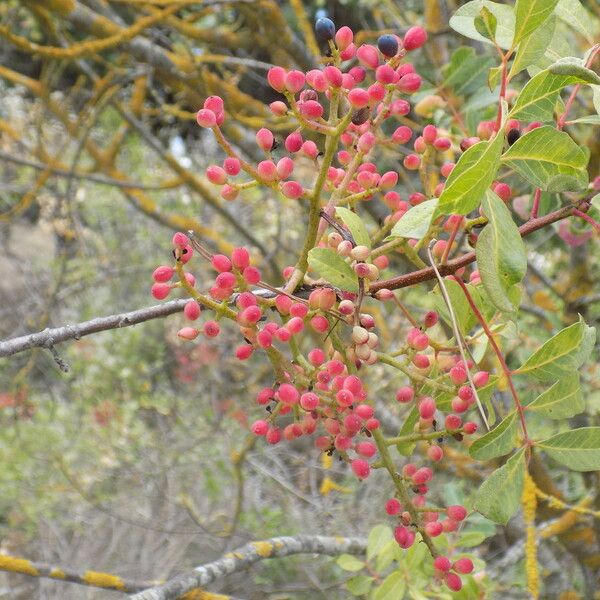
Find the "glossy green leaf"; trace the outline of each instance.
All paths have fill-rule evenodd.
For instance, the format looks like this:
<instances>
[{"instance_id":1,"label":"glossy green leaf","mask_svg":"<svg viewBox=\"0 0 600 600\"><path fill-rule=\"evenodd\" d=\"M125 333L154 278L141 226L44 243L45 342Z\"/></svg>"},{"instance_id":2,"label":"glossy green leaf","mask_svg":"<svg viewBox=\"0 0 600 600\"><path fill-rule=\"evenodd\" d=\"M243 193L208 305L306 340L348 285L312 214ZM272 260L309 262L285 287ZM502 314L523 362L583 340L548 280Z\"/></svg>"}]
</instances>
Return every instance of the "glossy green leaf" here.
<instances>
[{"instance_id":1,"label":"glossy green leaf","mask_svg":"<svg viewBox=\"0 0 600 600\"><path fill-rule=\"evenodd\" d=\"M496 135L493 140L480 142L467 149L462 155L447 179L444 189L440 197L435 215L456 214L467 214L478 206L497 174L504 139L504 135Z\"/></svg>"},{"instance_id":2,"label":"glossy green leaf","mask_svg":"<svg viewBox=\"0 0 600 600\"><path fill-rule=\"evenodd\" d=\"M444 85L452 89L455 95L460 96L468 95L480 89L486 78L486 72L494 63L493 58L482 54L476 54L475 49L470 47L460 47L452 54L451 59L444 71Z\"/></svg>"},{"instance_id":3,"label":"glossy green leaf","mask_svg":"<svg viewBox=\"0 0 600 600\"><path fill-rule=\"evenodd\" d=\"M393 227L389 237L401 237L417 239L422 239L426 234L430 226L432 218L438 204L438 199L432 199L421 203L409 209Z\"/></svg>"},{"instance_id":4,"label":"glossy green leaf","mask_svg":"<svg viewBox=\"0 0 600 600\"><path fill-rule=\"evenodd\" d=\"M514 35L515 21L515 16L512 7L487 0L474 0L463 5L454 13L449 22L450 27L468 38L483 42L490 44L494 42L479 33L475 26L475 20L479 15L482 8L485 7L496 17L497 22L496 37L496 41L501 48L507 49L511 46Z\"/></svg>"},{"instance_id":5,"label":"glossy green leaf","mask_svg":"<svg viewBox=\"0 0 600 600\"><path fill-rule=\"evenodd\" d=\"M588 358L593 348L596 337L596 330L586 325L581 316L578 322L562 330L546 342L526 360L516 373L530 375L541 381L555 381L560 377L573 374Z\"/></svg>"},{"instance_id":6,"label":"glossy green leaf","mask_svg":"<svg viewBox=\"0 0 600 600\"><path fill-rule=\"evenodd\" d=\"M325 279L334 286L346 291L357 293L359 291L358 278L348 263L341 257L331 249L325 248L313 248L309 253L308 260L309 266L321 277Z\"/></svg>"},{"instance_id":7,"label":"glossy green leaf","mask_svg":"<svg viewBox=\"0 0 600 600\"><path fill-rule=\"evenodd\" d=\"M409 435L414 432L414 427L419 419L419 413L417 407L413 406L407 416L398 434L399 437ZM413 451L416 445L416 442L405 443L398 443L396 447L399 453L404 456L409 456Z\"/></svg>"},{"instance_id":8,"label":"glossy green leaf","mask_svg":"<svg viewBox=\"0 0 600 600\"><path fill-rule=\"evenodd\" d=\"M559 0L517 0L514 8L515 18L515 25L514 44L518 43L532 33L539 27L551 16L558 1Z\"/></svg>"},{"instance_id":9,"label":"glossy green leaf","mask_svg":"<svg viewBox=\"0 0 600 600\"><path fill-rule=\"evenodd\" d=\"M525 453L522 447L504 465L493 472L481 485L475 496L473 507L484 516L497 523L506 524L519 508L525 473Z\"/></svg>"},{"instance_id":10,"label":"glossy green leaf","mask_svg":"<svg viewBox=\"0 0 600 600\"><path fill-rule=\"evenodd\" d=\"M494 41L496 36L497 26L497 19L493 13L485 6L483 6L474 21L474 26L478 33L490 40Z\"/></svg>"},{"instance_id":11,"label":"glossy green leaf","mask_svg":"<svg viewBox=\"0 0 600 600\"><path fill-rule=\"evenodd\" d=\"M588 176L586 168L587 160L585 153L569 135L550 126L544 126L532 130L517 140L502 156L502 162L507 166L513 169L533 185L549 192L572 191L586 189L588 182Z\"/></svg>"},{"instance_id":12,"label":"glossy green leaf","mask_svg":"<svg viewBox=\"0 0 600 600\"><path fill-rule=\"evenodd\" d=\"M549 121L553 119L557 101L561 90L566 86L584 83L600 83L600 77L590 70L568 62L556 63L533 77L524 87L519 95L515 104L509 115L510 118L528 121ZM574 73L567 73L570 69Z\"/></svg>"},{"instance_id":13,"label":"glossy green leaf","mask_svg":"<svg viewBox=\"0 0 600 600\"><path fill-rule=\"evenodd\" d=\"M365 567L365 563L354 556L347 554L342 554L337 558L336 562L340 568L346 571L352 572L356 572L361 570Z\"/></svg>"},{"instance_id":14,"label":"glossy green leaf","mask_svg":"<svg viewBox=\"0 0 600 600\"><path fill-rule=\"evenodd\" d=\"M403 599L406 588L406 583L405 574L400 571L393 571L383 582L380 587L376 589L373 596L373 600L398 600Z\"/></svg>"},{"instance_id":15,"label":"glossy green leaf","mask_svg":"<svg viewBox=\"0 0 600 600\"><path fill-rule=\"evenodd\" d=\"M583 7L582 3L578 0L559 0L555 10L556 15L574 29L586 37L589 43L593 43L599 30L599 20Z\"/></svg>"},{"instance_id":16,"label":"glossy green leaf","mask_svg":"<svg viewBox=\"0 0 600 600\"><path fill-rule=\"evenodd\" d=\"M513 62L509 74L510 79L523 70L537 63L543 56L553 37L556 24L556 18L552 16L520 42Z\"/></svg>"},{"instance_id":17,"label":"glossy green leaf","mask_svg":"<svg viewBox=\"0 0 600 600\"><path fill-rule=\"evenodd\" d=\"M526 406L528 410L552 419L563 419L571 417L585 411L585 402L582 394L578 373L565 374L548 389Z\"/></svg>"},{"instance_id":18,"label":"glossy green leaf","mask_svg":"<svg viewBox=\"0 0 600 600\"><path fill-rule=\"evenodd\" d=\"M478 460L487 460L508 454L515 448L517 425L517 413L513 412L499 423L496 427L479 438L470 446L469 452L472 457Z\"/></svg>"},{"instance_id":19,"label":"glossy green leaf","mask_svg":"<svg viewBox=\"0 0 600 600\"><path fill-rule=\"evenodd\" d=\"M367 560L371 560L375 556L393 539L393 536L391 528L385 525L376 525L369 533L367 545Z\"/></svg>"},{"instance_id":20,"label":"glossy green leaf","mask_svg":"<svg viewBox=\"0 0 600 600\"><path fill-rule=\"evenodd\" d=\"M551 458L570 469L577 471L593 471L600 470L600 427L585 427L564 432L542 441L536 443L536 447L545 451Z\"/></svg>"},{"instance_id":21,"label":"glossy green leaf","mask_svg":"<svg viewBox=\"0 0 600 600\"><path fill-rule=\"evenodd\" d=\"M366 575L358 575L351 578L346 582L346 586L348 590L352 595L357 596L363 596L369 592L374 581L373 577Z\"/></svg>"},{"instance_id":22,"label":"glossy green leaf","mask_svg":"<svg viewBox=\"0 0 600 600\"><path fill-rule=\"evenodd\" d=\"M363 220L354 212L344 207L338 207L336 210L336 216L342 220L352 235L354 240L357 245L363 245L371 248L371 240Z\"/></svg>"},{"instance_id":23,"label":"glossy green leaf","mask_svg":"<svg viewBox=\"0 0 600 600\"><path fill-rule=\"evenodd\" d=\"M527 270L527 259L525 247L516 225L513 220L510 212L503 201L493 192L488 190L482 204L484 213L489 221L480 234L476 246L476 256L481 279L490 300L499 310L512 313L515 309L510 293L511 288L522 280Z\"/></svg>"}]
</instances>

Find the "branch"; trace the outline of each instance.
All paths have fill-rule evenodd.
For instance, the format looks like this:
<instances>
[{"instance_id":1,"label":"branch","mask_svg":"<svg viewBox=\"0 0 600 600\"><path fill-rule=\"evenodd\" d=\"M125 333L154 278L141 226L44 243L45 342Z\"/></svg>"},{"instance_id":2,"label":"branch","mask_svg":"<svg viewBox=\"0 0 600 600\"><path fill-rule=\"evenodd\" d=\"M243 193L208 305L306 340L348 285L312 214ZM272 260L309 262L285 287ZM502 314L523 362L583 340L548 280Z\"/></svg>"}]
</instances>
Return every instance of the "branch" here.
<instances>
[{"instance_id":1,"label":"branch","mask_svg":"<svg viewBox=\"0 0 600 600\"><path fill-rule=\"evenodd\" d=\"M313 554L335 556L342 554L363 554L366 550L366 540L361 538L348 538L300 535L293 537L278 537L263 541L251 542L227 554L213 562L196 568L189 573L176 577L162 586L151 588L131 596L131 600L173 600L195 588L203 587L218 579L239 571L247 569L251 565L264 559L285 557L290 555L308 553Z\"/></svg>"},{"instance_id":2,"label":"branch","mask_svg":"<svg viewBox=\"0 0 600 600\"><path fill-rule=\"evenodd\" d=\"M51 329L47 328L43 331L11 339L0 343L0 358L12 355L35 347L52 348L55 344L72 339L77 340L85 336L107 330L116 329L130 326L150 320L167 316L182 311L189 298L171 301L158 305L126 313L97 318L74 325L68 325Z\"/></svg>"},{"instance_id":3,"label":"branch","mask_svg":"<svg viewBox=\"0 0 600 600\"><path fill-rule=\"evenodd\" d=\"M541 217L529 220L519 228L520 235L524 237L553 223L572 216L576 209L586 213L590 205L586 199L577 204L569 205ZM435 279L437 275L431 266L420 270L372 283L369 289L371 295L382 289L397 289L411 286L423 282ZM470 252L443 265L438 268L442 276L453 274L459 269L468 265L476 260L476 252Z\"/></svg>"},{"instance_id":4,"label":"branch","mask_svg":"<svg viewBox=\"0 0 600 600\"><path fill-rule=\"evenodd\" d=\"M88 570L80 571L60 566L37 562L7 555L0 555L0 570L12 573L16 573L30 576L46 578L88 586L119 591L125 593L134 593L162 583L158 581L138 581L128 580L112 574ZM230 596L213 594L203 591L202 599L209 600L237 600Z\"/></svg>"}]
</instances>

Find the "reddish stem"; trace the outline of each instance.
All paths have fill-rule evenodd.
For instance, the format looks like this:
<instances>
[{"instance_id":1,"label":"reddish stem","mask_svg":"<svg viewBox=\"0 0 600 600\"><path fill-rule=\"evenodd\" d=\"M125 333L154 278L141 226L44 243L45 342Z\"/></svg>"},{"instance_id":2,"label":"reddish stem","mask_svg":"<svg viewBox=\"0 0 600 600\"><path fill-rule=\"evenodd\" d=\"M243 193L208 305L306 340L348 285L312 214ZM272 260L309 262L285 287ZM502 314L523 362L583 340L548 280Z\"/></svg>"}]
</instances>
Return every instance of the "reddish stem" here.
<instances>
[{"instance_id":1,"label":"reddish stem","mask_svg":"<svg viewBox=\"0 0 600 600\"><path fill-rule=\"evenodd\" d=\"M374 282L370 286L369 292L371 296L381 289L388 289L393 290L411 286L423 282L435 279L436 275L432 267L428 267L413 272ZM559 221L573 215L575 210L585 213L590 207L590 203L584 200L575 205L566 206L541 217L529 220L519 228L520 236L524 237L555 222ZM443 265L439 265L438 269L443 276L452 274L459 269L468 265L476 260L476 252L470 252Z\"/></svg>"},{"instance_id":2,"label":"reddish stem","mask_svg":"<svg viewBox=\"0 0 600 600\"><path fill-rule=\"evenodd\" d=\"M573 215L582 218L592 225L596 230L598 232L600 232L600 224L596 221L590 216L583 212L577 209L573 210Z\"/></svg>"},{"instance_id":3,"label":"reddish stem","mask_svg":"<svg viewBox=\"0 0 600 600\"><path fill-rule=\"evenodd\" d=\"M541 188L536 188L534 195L532 208L531 210L530 219L535 219L538 215L541 196Z\"/></svg>"},{"instance_id":4,"label":"reddish stem","mask_svg":"<svg viewBox=\"0 0 600 600\"><path fill-rule=\"evenodd\" d=\"M460 228L463 223L463 219L459 219L455 224L450 236L446 247L441 258L440 263L442 265L446 263L452 245Z\"/></svg>"},{"instance_id":5,"label":"reddish stem","mask_svg":"<svg viewBox=\"0 0 600 600\"><path fill-rule=\"evenodd\" d=\"M497 344L491 331L484 317L475 303L468 289L460 277L455 277L455 279L461 287L470 306L488 338L499 361L503 372L506 378L518 412L524 437L524 443L529 446L529 440L523 407L520 401L512 380L512 375L510 370L507 365L503 355Z\"/></svg>"}]
</instances>

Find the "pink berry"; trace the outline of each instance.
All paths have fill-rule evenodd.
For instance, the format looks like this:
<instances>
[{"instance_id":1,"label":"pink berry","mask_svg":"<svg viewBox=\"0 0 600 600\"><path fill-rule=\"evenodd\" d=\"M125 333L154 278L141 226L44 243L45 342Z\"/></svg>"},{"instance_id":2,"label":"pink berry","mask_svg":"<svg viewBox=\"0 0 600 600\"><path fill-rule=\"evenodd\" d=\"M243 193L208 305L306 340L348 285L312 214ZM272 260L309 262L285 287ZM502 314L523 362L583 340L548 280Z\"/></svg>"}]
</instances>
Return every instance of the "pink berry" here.
<instances>
[{"instance_id":1,"label":"pink berry","mask_svg":"<svg viewBox=\"0 0 600 600\"><path fill-rule=\"evenodd\" d=\"M450 590L457 592L461 590L462 586L462 582L459 576L454 573L447 573L444 578L447 586Z\"/></svg>"},{"instance_id":2,"label":"pink berry","mask_svg":"<svg viewBox=\"0 0 600 600\"><path fill-rule=\"evenodd\" d=\"M232 267L231 262L227 256L223 255L214 255L211 260L212 265L217 271L222 272L226 272L230 271Z\"/></svg>"},{"instance_id":3,"label":"pink berry","mask_svg":"<svg viewBox=\"0 0 600 600\"><path fill-rule=\"evenodd\" d=\"M449 431L453 431L458 430L462 424L462 419L458 415L450 414L445 417L445 428L449 430Z\"/></svg>"},{"instance_id":4,"label":"pink berry","mask_svg":"<svg viewBox=\"0 0 600 600\"><path fill-rule=\"evenodd\" d=\"M392 137L392 142L400 144L406 144L411 138L413 133L409 126L400 126L393 132Z\"/></svg>"},{"instance_id":5,"label":"pink berry","mask_svg":"<svg viewBox=\"0 0 600 600\"><path fill-rule=\"evenodd\" d=\"M422 80L421 76L416 73L409 73L400 78L400 79L396 85L396 88L403 93L407 94L411 94L419 90L422 84Z\"/></svg>"},{"instance_id":6,"label":"pink berry","mask_svg":"<svg viewBox=\"0 0 600 600\"><path fill-rule=\"evenodd\" d=\"M360 459L354 459L351 463L351 467L355 475L360 479L364 479L368 477L370 473L370 469L369 465L366 460Z\"/></svg>"},{"instance_id":7,"label":"pink berry","mask_svg":"<svg viewBox=\"0 0 600 600\"><path fill-rule=\"evenodd\" d=\"M172 241L172 245L176 248L183 249L189 246L190 242L189 238L184 233L178 232L173 235Z\"/></svg>"},{"instance_id":8,"label":"pink berry","mask_svg":"<svg viewBox=\"0 0 600 600\"><path fill-rule=\"evenodd\" d=\"M255 435L262 436L266 435L267 431L268 431L269 427L268 423L264 420L257 420L251 425L251 430Z\"/></svg>"},{"instance_id":9,"label":"pink berry","mask_svg":"<svg viewBox=\"0 0 600 600\"><path fill-rule=\"evenodd\" d=\"M184 309L184 314L187 319L192 320L196 320L200 316L201 310L200 305L194 300L190 300L185 304Z\"/></svg>"},{"instance_id":10,"label":"pink berry","mask_svg":"<svg viewBox=\"0 0 600 600\"><path fill-rule=\"evenodd\" d=\"M170 294L171 286L167 283L154 283L151 288L151 293L154 298L158 300L164 299Z\"/></svg>"},{"instance_id":11,"label":"pink berry","mask_svg":"<svg viewBox=\"0 0 600 600\"><path fill-rule=\"evenodd\" d=\"M206 109L200 109L196 115L196 119L199 126L206 128L211 128L216 126L217 119L215 114L212 110Z\"/></svg>"},{"instance_id":12,"label":"pink berry","mask_svg":"<svg viewBox=\"0 0 600 600\"><path fill-rule=\"evenodd\" d=\"M356 51L356 55L360 63L366 67L371 69L375 69L379 64L379 54L377 48L374 46L366 44L362 44Z\"/></svg>"},{"instance_id":13,"label":"pink berry","mask_svg":"<svg viewBox=\"0 0 600 600\"><path fill-rule=\"evenodd\" d=\"M300 405L304 410L311 411L315 410L319 404L319 398L316 393L310 392L305 392L300 398Z\"/></svg>"},{"instance_id":14,"label":"pink berry","mask_svg":"<svg viewBox=\"0 0 600 600\"><path fill-rule=\"evenodd\" d=\"M391 516L398 514L402 508L400 502L395 498L391 498L386 502L385 507L386 513Z\"/></svg>"},{"instance_id":15,"label":"pink berry","mask_svg":"<svg viewBox=\"0 0 600 600\"><path fill-rule=\"evenodd\" d=\"M467 515L467 512L464 506L460 505L452 505L446 508L446 512L449 518L457 521L461 521L465 519Z\"/></svg>"},{"instance_id":16,"label":"pink berry","mask_svg":"<svg viewBox=\"0 0 600 600\"><path fill-rule=\"evenodd\" d=\"M281 190L284 196L291 199L297 199L301 197L304 192L302 185L295 181L285 181L281 186Z\"/></svg>"},{"instance_id":17,"label":"pink berry","mask_svg":"<svg viewBox=\"0 0 600 600\"><path fill-rule=\"evenodd\" d=\"M272 88L281 93L285 88L286 70L281 67L277 66L270 69L267 74L267 78L268 82Z\"/></svg>"},{"instance_id":18,"label":"pink berry","mask_svg":"<svg viewBox=\"0 0 600 600\"><path fill-rule=\"evenodd\" d=\"M476 423L472 422L467 422L466 424L465 422L463 429L464 433L470 435L476 432L478 427Z\"/></svg>"},{"instance_id":19,"label":"pink berry","mask_svg":"<svg viewBox=\"0 0 600 600\"><path fill-rule=\"evenodd\" d=\"M478 371L473 376L473 381L476 387L482 387L486 385L489 381L490 374L486 371Z\"/></svg>"},{"instance_id":20,"label":"pink berry","mask_svg":"<svg viewBox=\"0 0 600 600\"><path fill-rule=\"evenodd\" d=\"M394 533L394 537L397 542L403 549L407 549L411 547L414 542L415 538L414 532L410 530L403 526L395 527Z\"/></svg>"},{"instance_id":21,"label":"pink berry","mask_svg":"<svg viewBox=\"0 0 600 600\"><path fill-rule=\"evenodd\" d=\"M159 266L154 270L153 275L153 280L158 283L165 283L169 281L173 276L175 271L172 267L168 266Z\"/></svg>"},{"instance_id":22,"label":"pink berry","mask_svg":"<svg viewBox=\"0 0 600 600\"><path fill-rule=\"evenodd\" d=\"M472 561L468 558L461 558L455 561L453 565L453 569L458 573L463 574L468 574L472 572L474 568Z\"/></svg>"},{"instance_id":23,"label":"pink berry","mask_svg":"<svg viewBox=\"0 0 600 600\"><path fill-rule=\"evenodd\" d=\"M313 329L314 330L319 333L323 333L329 329L329 323L326 317L322 315L316 315L310 320L310 324Z\"/></svg>"},{"instance_id":24,"label":"pink berry","mask_svg":"<svg viewBox=\"0 0 600 600\"><path fill-rule=\"evenodd\" d=\"M285 383L280 385L277 393L279 400L285 404L294 404L298 402L300 395L298 391L294 386L290 384Z\"/></svg>"},{"instance_id":25,"label":"pink berry","mask_svg":"<svg viewBox=\"0 0 600 600\"><path fill-rule=\"evenodd\" d=\"M451 403L452 410L458 413L462 413L467 411L469 407L469 403L457 396L457 397L452 398Z\"/></svg>"},{"instance_id":26,"label":"pink berry","mask_svg":"<svg viewBox=\"0 0 600 600\"><path fill-rule=\"evenodd\" d=\"M433 144L436 139L438 134L437 129L434 125L428 125L424 127L423 134L422 133L424 141L428 144Z\"/></svg>"},{"instance_id":27,"label":"pink berry","mask_svg":"<svg viewBox=\"0 0 600 600\"><path fill-rule=\"evenodd\" d=\"M304 87L305 81L305 76L303 72L296 70L292 70L286 74L285 79L285 88L294 95Z\"/></svg>"},{"instance_id":28,"label":"pink berry","mask_svg":"<svg viewBox=\"0 0 600 600\"><path fill-rule=\"evenodd\" d=\"M432 480L433 474L432 470L428 467L422 467L416 470L412 476L413 482L418 485L426 483Z\"/></svg>"},{"instance_id":29,"label":"pink berry","mask_svg":"<svg viewBox=\"0 0 600 600\"><path fill-rule=\"evenodd\" d=\"M451 567L451 562L447 557L443 556L439 556L434 559L433 565L435 569L442 572L446 572L450 571Z\"/></svg>"},{"instance_id":30,"label":"pink berry","mask_svg":"<svg viewBox=\"0 0 600 600\"><path fill-rule=\"evenodd\" d=\"M436 404L434 399L430 397L424 397L419 403L418 408L421 418L426 420L430 419L434 416L436 409Z\"/></svg>"},{"instance_id":31,"label":"pink berry","mask_svg":"<svg viewBox=\"0 0 600 600\"><path fill-rule=\"evenodd\" d=\"M358 443L355 448L357 453L362 456L367 458L371 458L376 454L377 450L376 445L372 442L367 441L363 441Z\"/></svg>"},{"instance_id":32,"label":"pink berry","mask_svg":"<svg viewBox=\"0 0 600 600\"><path fill-rule=\"evenodd\" d=\"M217 337L220 332L220 327L218 323L214 321L206 321L203 328L204 334L208 337Z\"/></svg>"},{"instance_id":33,"label":"pink berry","mask_svg":"<svg viewBox=\"0 0 600 600\"><path fill-rule=\"evenodd\" d=\"M423 319L423 323L426 328L428 328L432 327L437 324L437 323L439 319L438 313L435 311L428 311L425 315Z\"/></svg>"},{"instance_id":34,"label":"pink berry","mask_svg":"<svg viewBox=\"0 0 600 600\"><path fill-rule=\"evenodd\" d=\"M436 445L431 445L427 451L427 455L432 461L437 462L442 459L444 455L443 450L440 446Z\"/></svg>"},{"instance_id":35,"label":"pink berry","mask_svg":"<svg viewBox=\"0 0 600 600\"><path fill-rule=\"evenodd\" d=\"M416 154L410 154L404 157L403 163L404 167L408 170L415 170L419 169L421 162L421 158Z\"/></svg>"},{"instance_id":36,"label":"pink berry","mask_svg":"<svg viewBox=\"0 0 600 600\"><path fill-rule=\"evenodd\" d=\"M411 386L406 386L399 389L396 394L396 401L403 403L407 403L411 401L414 397L414 390Z\"/></svg>"},{"instance_id":37,"label":"pink berry","mask_svg":"<svg viewBox=\"0 0 600 600\"><path fill-rule=\"evenodd\" d=\"M250 259L249 253L247 249L243 247L238 247L233 250L231 258L232 264L237 268L241 270L245 269L249 265Z\"/></svg>"},{"instance_id":38,"label":"pink berry","mask_svg":"<svg viewBox=\"0 0 600 600\"><path fill-rule=\"evenodd\" d=\"M219 185L224 185L227 181L227 175L225 171L220 167L216 165L211 165L206 170L206 175L209 181L214 184Z\"/></svg>"},{"instance_id":39,"label":"pink berry","mask_svg":"<svg viewBox=\"0 0 600 600\"><path fill-rule=\"evenodd\" d=\"M245 281L249 284L253 285L258 284L261 278L261 274L258 268L251 266L247 266L243 271L243 277Z\"/></svg>"},{"instance_id":40,"label":"pink berry","mask_svg":"<svg viewBox=\"0 0 600 600\"><path fill-rule=\"evenodd\" d=\"M281 439L282 435L280 429L276 428L270 428L267 433L266 436L266 440L268 444L274 445L278 443Z\"/></svg>"},{"instance_id":41,"label":"pink berry","mask_svg":"<svg viewBox=\"0 0 600 600\"><path fill-rule=\"evenodd\" d=\"M434 522L429 522L425 524L425 530L428 535L432 537L437 537L443 532L443 528L442 524L438 521L432 521Z\"/></svg>"},{"instance_id":42,"label":"pink berry","mask_svg":"<svg viewBox=\"0 0 600 600\"><path fill-rule=\"evenodd\" d=\"M427 39L427 33L422 27L416 26L409 29L404 36L403 43L404 48L408 51L412 51L421 47L426 43Z\"/></svg>"},{"instance_id":43,"label":"pink berry","mask_svg":"<svg viewBox=\"0 0 600 600\"><path fill-rule=\"evenodd\" d=\"M348 100L353 108L363 108L369 105L370 100L369 93L365 90L361 88L356 88L351 90L348 94Z\"/></svg>"},{"instance_id":44,"label":"pink berry","mask_svg":"<svg viewBox=\"0 0 600 600\"><path fill-rule=\"evenodd\" d=\"M199 335L199 331L197 329L189 327L185 327L181 329L180 329L177 334L180 338L187 340L193 340Z\"/></svg>"},{"instance_id":45,"label":"pink berry","mask_svg":"<svg viewBox=\"0 0 600 600\"><path fill-rule=\"evenodd\" d=\"M269 129L265 128L261 128L256 134L256 140L257 144L260 148L266 152L270 152L272 148L274 140L273 133Z\"/></svg>"},{"instance_id":46,"label":"pink berry","mask_svg":"<svg viewBox=\"0 0 600 600\"><path fill-rule=\"evenodd\" d=\"M353 33L351 29L347 26L343 26L336 32L335 37L335 42L339 50L342 51L346 49L353 41Z\"/></svg>"}]
</instances>

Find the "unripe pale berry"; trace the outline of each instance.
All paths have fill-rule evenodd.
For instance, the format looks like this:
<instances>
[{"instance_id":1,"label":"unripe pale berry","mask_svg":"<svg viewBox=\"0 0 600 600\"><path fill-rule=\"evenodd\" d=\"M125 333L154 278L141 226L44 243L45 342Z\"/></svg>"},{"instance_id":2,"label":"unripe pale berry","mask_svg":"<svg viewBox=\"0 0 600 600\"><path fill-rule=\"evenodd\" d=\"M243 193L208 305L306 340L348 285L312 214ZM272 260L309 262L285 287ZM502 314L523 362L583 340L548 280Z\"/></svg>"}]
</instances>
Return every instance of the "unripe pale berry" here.
<instances>
[{"instance_id":1,"label":"unripe pale berry","mask_svg":"<svg viewBox=\"0 0 600 600\"><path fill-rule=\"evenodd\" d=\"M178 331L177 335L182 339L189 340L193 340L200 334L199 330L194 328L188 327L184 327Z\"/></svg>"}]
</instances>

